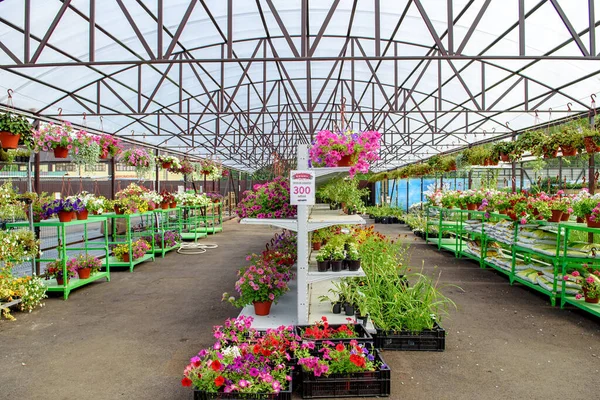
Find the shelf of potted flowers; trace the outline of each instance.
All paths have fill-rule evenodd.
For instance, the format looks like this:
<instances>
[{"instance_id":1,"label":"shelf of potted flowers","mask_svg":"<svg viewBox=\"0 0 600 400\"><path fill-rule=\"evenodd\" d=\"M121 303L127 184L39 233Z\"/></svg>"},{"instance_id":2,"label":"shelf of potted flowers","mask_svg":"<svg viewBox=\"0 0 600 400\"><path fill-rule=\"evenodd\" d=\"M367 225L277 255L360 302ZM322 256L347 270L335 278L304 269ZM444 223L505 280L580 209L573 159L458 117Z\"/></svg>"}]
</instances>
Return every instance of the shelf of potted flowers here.
<instances>
[{"instance_id":1,"label":"shelf of potted flowers","mask_svg":"<svg viewBox=\"0 0 600 400\"><path fill-rule=\"evenodd\" d=\"M98 142L101 148L100 155L100 159L106 159L109 157L115 157L123 151L123 147L121 141L113 135L105 134L101 134L99 138Z\"/></svg>"},{"instance_id":2,"label":"shelf of potted flowers","mask_svg":"<svg viewBox=\"0 0 600 400\"><path fill-rule=\"evenodd\" d=\"M55 215L57 215L60 222L67 223L72 221L76 217L76 213L84 210L83 204L77 199L75 200L66 198L68 199L56 199L49 203L46 203L43 207L43 219L48 219Z\"/></svg>"},{"instance_id":3,"label":"shelf of potted flowers","mask_svg":"<svg viewBox=\"0 0 600 400\"><path fill-rule=\"evenodd\" d=\"M4 149L16 149L20 141L28 144L31 139L31 135L32 127L28 120L24 117L14 113L8 112L6 113L0 113L0 146Z\"/></svg>"},{"instance_id":4,"label":"shelf of potted flowers","mask_svg":"<svg viewBox=\"0 0 600 400\"><path fill-rule=\"evenodd\" d=\"M159 193L162 199L160 204L162 209L175 208L177 204L177 199L176 201L175 196L168 191L167 190L163 190Z\"/></svg>"},{"instance_id":5,"label":"shelf of potted flowers","mask_svg":"<svg viewBox=\"0 0 600 400\"><path fill-rule=\"evenodd\" d=\"M63 261L59 259L46 265L46 270L45 274L46 280L55 279L57 285L62 286L67 286L71 278L73 278L77 276L76 270L67 268L63 266Z\"/></svg>"},{"instance_id":6,"label":"shelf of potted flowers","mask_svg":"<svg viewBox=\"0 0 600 400\"><path fill-rule=\"evenodd\" d=\"M77 202L81 205L82 209L76 212L76 216L77 220L84 220L88 219L89 212L91 211L88 206L93 209L95 207L91 204L96 200L95 194L84 191L76 195L67 197L67 199L73 202Z\"/></svg>"},{"instance_id":7,"label":"shelf of potted flowers","mask_svg":"<svg viewBox=\"0 0 600 400\"><path fill-rule=\"evenodd\" d=\"M118 263L109 262L111 266L121 266L124 264L128 266L133 263L137 264L153 257L153 255L147 253L152 250L152 246L144 239L141 238L129 244L130 243L123 243L118 245L113 248L112 252Z\"/></svg>"}]
</instances>

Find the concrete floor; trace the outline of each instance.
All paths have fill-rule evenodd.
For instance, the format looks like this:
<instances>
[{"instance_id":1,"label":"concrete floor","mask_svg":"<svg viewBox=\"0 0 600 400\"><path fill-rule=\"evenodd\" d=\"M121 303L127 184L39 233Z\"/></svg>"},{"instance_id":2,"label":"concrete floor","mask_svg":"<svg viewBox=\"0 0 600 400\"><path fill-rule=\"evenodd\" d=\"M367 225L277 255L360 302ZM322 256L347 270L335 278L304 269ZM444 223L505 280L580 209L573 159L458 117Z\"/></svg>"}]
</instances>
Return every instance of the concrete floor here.
<instances>
[{"instance_id":1,"label":"concrete floor","mask_svg":"<svg viewBox=\"0 0 600 400\"><path fill-rule=\"evenodd\" d=\"M231 221L224 224L224 233L204 240L219 244L219 248L198 256L187 256L170 253L166 258L137 266L134 273L114 271L111 283L101 282L76 290L66 302L55 296L46 302L46 307L29 314L16 313L17 322L0 321L0 399L191 399L190 389L180 387L181 374L189 358L203 347L212 344L211 327L237 315L239 311L220 301L222 292L232 290L236 271L243 264L246 253L261 251L276 229L244 226ZM480 269L474 262L456 259L448 253L435 250L399 225L376 225L382 232L390 234L407 234L412 247L412 265L419 269L424 260L426 272L438 265L443 283L461 286L444 289L459 307L442 324L448 332L446 351L442 353L384 352L384 357L393 370L392 399L573 399L595 398L600 366L600 319L579 312L552 308L546 298L518 285L511 287L505 277L493 271Z\"/></svg>"}]
</instances>

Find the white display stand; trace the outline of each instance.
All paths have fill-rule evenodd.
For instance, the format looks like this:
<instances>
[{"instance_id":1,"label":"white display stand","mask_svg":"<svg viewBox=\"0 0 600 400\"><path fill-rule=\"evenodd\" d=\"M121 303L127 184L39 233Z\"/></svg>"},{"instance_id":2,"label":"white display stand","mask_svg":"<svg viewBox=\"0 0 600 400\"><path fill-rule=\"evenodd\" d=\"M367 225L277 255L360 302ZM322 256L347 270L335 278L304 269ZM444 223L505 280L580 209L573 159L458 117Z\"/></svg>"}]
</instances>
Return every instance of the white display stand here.
<instances>
[{"instance_id":1,"label":"white display stand","mask_svg":"<svg viewBox=\"0 0 600 400\"><path fill-rule=\"evenodd\" d=\"M243 309L240 315L254 317L253 327L260 330L278 327L282 325L308 324L309 310L309 285L313 282L338 279L345 277L364 276L362 269L355 271L342 270L341 272L318 272L315 265L309 261L310 254L309 233L315 230L337 225L365 224L365 220L357 215L343 215L338 211L329 209L326 205L319 204L314 206L298 205L297 219L263 219L245 218L240 221L241 224L256 225L269 225L297 232L298 253L297 266L297 282L291 282L290 291L281 297L279 302L271 306L271 314L265 317L255 316L253 306L248 306ZM317 186L321 185L334 178L348 175L349 167L315 168ZM297 170L308 170L308 145L299 145L297 154L298 158Z\"/></svg>"}]
</instances>

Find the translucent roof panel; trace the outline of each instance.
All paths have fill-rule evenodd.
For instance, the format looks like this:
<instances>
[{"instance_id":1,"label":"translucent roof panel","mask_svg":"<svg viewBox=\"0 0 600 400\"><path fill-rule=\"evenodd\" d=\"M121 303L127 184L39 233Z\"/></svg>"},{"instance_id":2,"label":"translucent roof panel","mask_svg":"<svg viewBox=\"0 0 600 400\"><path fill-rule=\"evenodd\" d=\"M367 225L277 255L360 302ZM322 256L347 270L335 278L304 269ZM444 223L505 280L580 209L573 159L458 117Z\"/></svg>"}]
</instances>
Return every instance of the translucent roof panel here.
<instances>
[{"instance_id":1,"label":"translucent roof panel","mask_svg":"<svg viewBox=\"0 0 600 400\"><path fill-rule=\"evenodd\" d=\"M198 156L214 154L240 168L252 170L273 162L274 157L294 158L297 144L309 142L317 131L342 126L341 103L345 104L344 125L357 129L378 129L383 135L382 161L375 167L383 168L429 157L433 153L452 150L483 140L515 134L540 122L588 112L596 106L591 96L600 93L600 31L596 14L591 17L587 0L524 0L522 10L517 2L454 0L450 2L435 0L257 0L173 0L158 2L154 0L117 0L106 2L83 0L57 0L33 1L28 15L23 1L0 1L0 108L13 107L42 119L67 119L87 127L125 136L171 151ZM11 104L8 100L7 89L14 90ZM600 9L600 0L593 0L596 11Z\"/></svg>"}]
</instances>

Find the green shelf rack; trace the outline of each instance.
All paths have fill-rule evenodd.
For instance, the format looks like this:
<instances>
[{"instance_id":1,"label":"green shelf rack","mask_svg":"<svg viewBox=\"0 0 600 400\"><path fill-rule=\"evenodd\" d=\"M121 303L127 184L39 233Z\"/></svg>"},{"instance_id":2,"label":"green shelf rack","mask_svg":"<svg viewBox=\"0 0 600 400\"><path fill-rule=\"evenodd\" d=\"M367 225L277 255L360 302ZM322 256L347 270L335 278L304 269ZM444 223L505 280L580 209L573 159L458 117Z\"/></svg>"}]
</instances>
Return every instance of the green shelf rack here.
<instances>
[{"instance_id":1,"label":"green shelf rack","mask_svg":"<svg viewBox=\"0 0 600 400\"><path fill-rule=\"evenodd\" d=\"M154 233L160 235L161 239L161 243L156 243L156 239L155 241L153 250L150 251L156 255L160 255L164 259L165 254L180 247L181 243L177 243L176 245L169 247L165 247L164 238L165 231L173 231L181 235L182 226L180 222L181 211L179 206L175 208L163 209L156 209L152 211L155 214Z\"/></svg>"},{"instance_id":2,"label":"green shelf rack","mask_svg":"<svg viewBox=\"0 0 600 400\"><path fill-rule=\"evenodd\" d=\"M107 218L107 224L104 231L108 234L109 230L111 240L108 240L108 245L114 245L127 244L130 246L129 251L129 262L120 261L113 257L106 257L103 264L107 267L115 267L119 268L128 267L133 273L134 267L145 261L154 261L155 257L154 252L154 238L155 214L153 210L145 213L125 214L107 213L100 215L89 215L92 220L100 218ZM150 253L133 261L131 245L134 240L145 236L152 236ZM132 219L138 218L146 229L142 230L133 231L132 226ZM119 219L125 222L124 233L118 233L118 223ZM108 220L112 220L112 229L108 228Z\"/></svg>"},{"instance_id":3,"label":"green shelf rack","mask_svg":"<svg viewBox=\"0 0 600 400\"><path fill-rule=\"evenodd\" d=\"M70 222L61 222L57 219L46 220L34 223L33 227L45 227L56 228L56 232L59 243L57 249L61 262L63 270L63 276L67 277L67 268L68 252L80 252L99 251L105 251L105 260L109 254L108 241L107 218L102 216L97 217L84 220L74 220ZM100 279L105 279L110 282L110 265L105 264L105 270L97 272L86 279L64 279L63 285L59 285L55 279L51 279L44 281L48 292L62 292L65 300L67 300L71 291L79 287L83 286ZM102 223L104 227L104 242L91 244L88 241L88 225L91 223ZM66 233L67 229L76 226L83 226L83 247L76 245L67 245ZM29 222L16 222L14 223L7 223L7 227L14 228L25 227L29 227ZM33 260L37 262L53 262L57 259L41 258Z\"/></svg>"}]
</instances>

